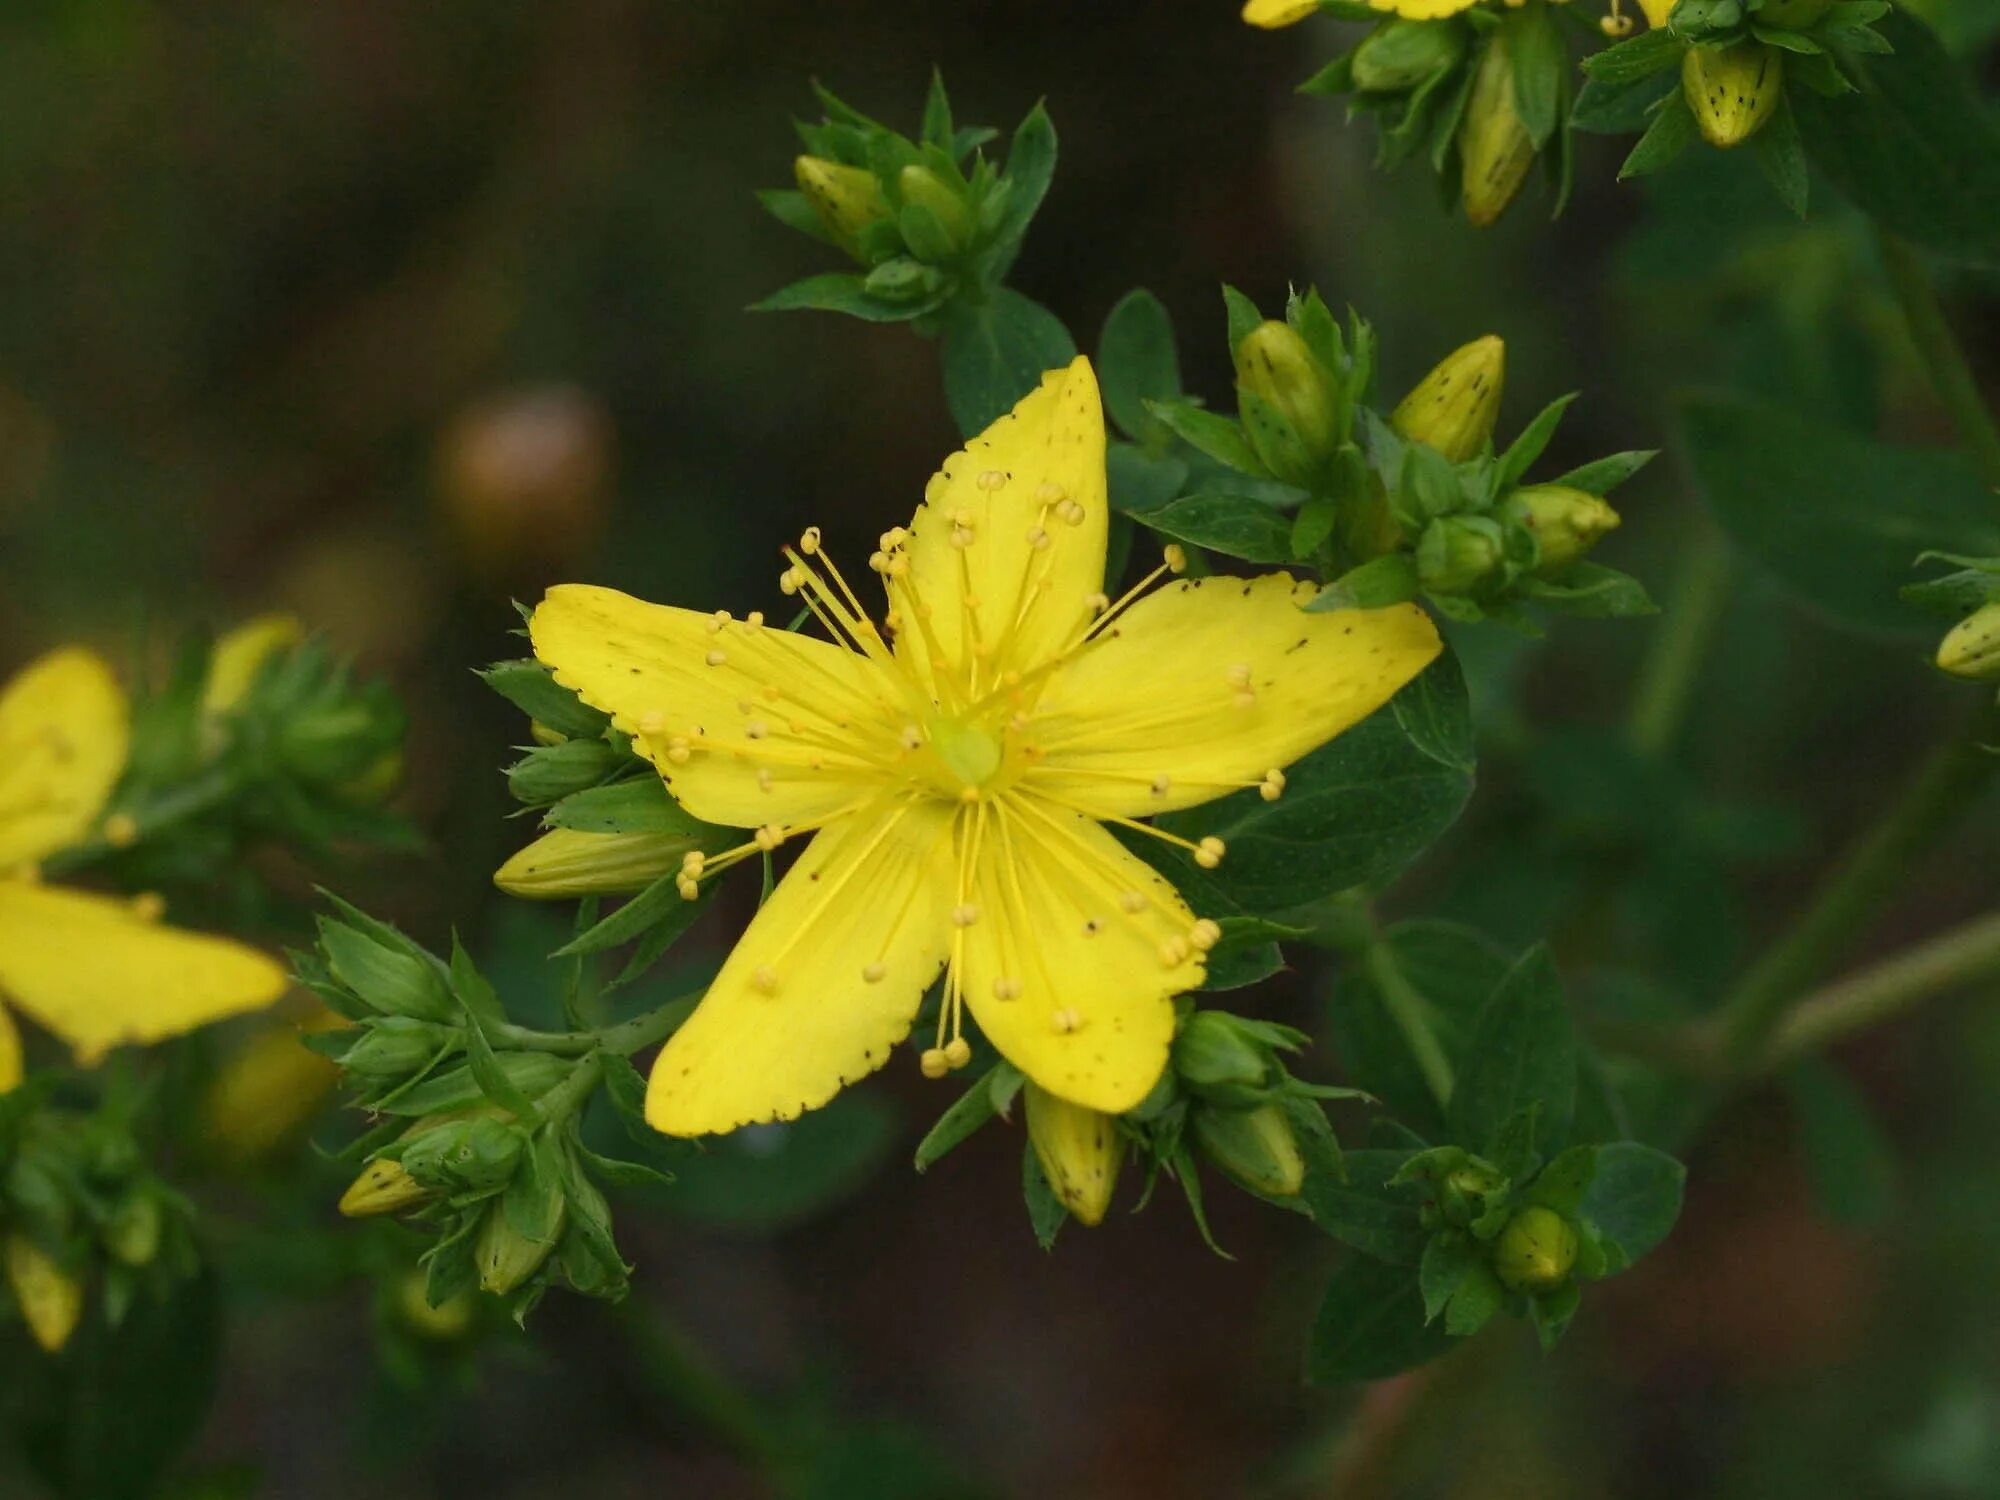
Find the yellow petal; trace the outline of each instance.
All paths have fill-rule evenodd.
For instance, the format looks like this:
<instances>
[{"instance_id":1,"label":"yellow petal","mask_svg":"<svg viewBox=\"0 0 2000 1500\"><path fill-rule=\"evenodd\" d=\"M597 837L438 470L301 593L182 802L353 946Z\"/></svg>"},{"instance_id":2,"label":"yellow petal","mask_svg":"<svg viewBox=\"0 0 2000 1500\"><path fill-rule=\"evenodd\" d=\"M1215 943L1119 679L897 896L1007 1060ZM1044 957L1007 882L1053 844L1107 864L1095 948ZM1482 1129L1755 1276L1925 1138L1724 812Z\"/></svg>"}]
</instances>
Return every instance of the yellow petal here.
<instances>
[{"instance_id":1,"label":"yellow petal","mask_svg":"<svg viewBox=\"0 0 2000 1500\"><path fill-rule=\"evenodd\" d=\"M910 528L908 584L929 612L926 629L905 628L897 645L906 658L924 664L934 641L948 663L963 664L983 645L992 669L1027 668L1055 654L1090 617L1087 599L1103 588L1108 511L1102 402L1089 360L1079 356L1068 368L1045 373L1041 385L946 462L932 478ZM892 593L892 605L907 616L908 602Z\"/></svg>"},{"instance_id":2,"label":"yellow petal","mask_svg":"<svg viewBox=\"0 0 2000 1500\"><path fill-rule=\"evenodd\" d=\"M1410 19L1421 20L1441 19L1472 8L1479 0L1367 0L1372 8Z\"/></svg>"},{"instance_id":3,"label":"yellow petal","mask_svg":"<svg viewBox=\"0 0 2000 1500\"><path fill-rule=\"evenodd\" d=\"M288 649L303 640L303 627L296 617L279 613L257 617L222 635L214 644L202 706L208 714L224 714L238 705L247 693L263 663L275 653Z\"/></svg>"},{"instance_id":4,"label":"yellow petal","mask_svg":"<svg viewBox=\"0 0 2000 1500\"><path fill-rule=\"evenodd\" d=\"M908 711L892 708L885 676L856 653L791 632L644 602L612 589L566 584L550 590L530 622L535 654L587 703L608 714L660 770L677 799L694 815L709 822L746 827L811 823L849 805L881 779L873 746L889 744Z\"/></svg>"},{"instance_id":5,"label":"yellow petal","mask_svg":"<svg viewBox=\"0 0 2000 1500\"><path fill-rule=\"evenodd\" d=\"M1319 0L1248 0L1242 10L1242 19L1250 25L1268 29L1277 29L1292 25L1317 12L1320 8Z\"/></svg>"},{"instance_id":6,"label":"yellow petal","mask_svg":"<svg viewBox=\"0 0 2000 1500\"><path fill-rule=\"evenodd\" d=\"M1047 1092L1103 1113L1122 1113L1145 1099L1165 1065L1176 1019L1171 997L1202 982L1201 954L1186 942L1196 919L1170 884L1089 819L1026 797L1006 798L981 834L974 884L977 918L962 931L962 993L980 1028L1000 1052Z\"/></svg>"},{"instance_id":7,"label":"yellow petal","mask_svg":"<svg viewBox=\"0 0 2000 1500\"><path fill-rule=\"evenodd\" d=\"M1430 663L1442 649L1434 625L1417 605L1308 614L1298 607L1314 590L1282 573L1247 580L1223 576L1177 582L1137 602L1098 643L1056 672L1033 713L1027 736L1043 755L1022 784L1104 816L1138 816L1192 806L1261 780L1366 717Z\"/></svg>"},{"instance_id":8,"label":"yellow petal","mask_svg":"<svg viewBox=\"0 0 2000 1500\"><path fill-rule=\"evenodd\" d=\"M1641 10L1646 16L1649 26L1653 28L1664 28L1668 23L1676 0L1639 0Z\"/></svg>"},{"instance_id":9,"label":"yellow petal","mask_svg":"<svg viewBox=\"0 0 2000 1500\"><path fill-rule=\"evenodd\" d=\"M126 904L111 898L17 881L0 881L0 992L45 1028L67 1042L86 1066L120 1043L145 1043L180 1034L226 1016L261 1008L281 997L288 983L284 969L263 954L233 941L187 932L143 919Z\"/></svg>"},{"instance_id":10,"label":"yellow petal","mask_svg":"<svg viewBox=\"0 0 2000 1500\"><path fill-rule=\"evenodd\" d=\"M823 829L761 908L695 1012L663 1049L652 1071L645 1113L653 1127L676 1137L720 1133L743 1125L791 1118L827 1102L841 1087L880 1068L907 1033L946 955L950 880L949 856L952 809L940 802L874 807Z\"/></svg>"},{"instance_id":11,"label":"yellow petal","mask_svg":"<svg viewBox=\"0 0 2000 1500\"><path fill-rule=\"evenodd\" d=\"M81 839L100 812L125 765L129 736L128 703L108 664L92 650L65 647L45 655L15 676L0 693L0 871L37 860Z\"/></svg>"},{"instance_id":12,"label":"yellow petal","mask_svg":"<svg viewBox=\"0 0 2000 1500\"><path fill-rule=\"evenodd\" d=\"M18 1030L4 1008L0 1006L0 1093L6 1093L19 1085L24 1073L22 1047Z\"/></svg>"}]
</instances>

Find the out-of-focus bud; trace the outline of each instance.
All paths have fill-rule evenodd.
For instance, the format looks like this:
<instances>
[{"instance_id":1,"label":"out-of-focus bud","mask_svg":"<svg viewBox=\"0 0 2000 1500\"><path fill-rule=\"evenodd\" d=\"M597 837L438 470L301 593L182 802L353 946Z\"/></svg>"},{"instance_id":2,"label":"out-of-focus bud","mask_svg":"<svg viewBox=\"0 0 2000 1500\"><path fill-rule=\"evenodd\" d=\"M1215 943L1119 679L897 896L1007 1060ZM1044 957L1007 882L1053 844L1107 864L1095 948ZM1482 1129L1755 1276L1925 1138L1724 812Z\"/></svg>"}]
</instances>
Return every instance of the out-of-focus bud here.
<instances>
[{"instance_id":1,"label":"out-of-focus bud","mask_svg":"<svg viewBox=\"0 0 2000 1500\"><path fill-rule=\"evenodd\" d=\"M1435 1185L1437 1210L1446 1222L1458 1227L1466 1227L1487 1211L1487 1198L1508 1188L1508 1182L1499 1172L1477 1161L1469 1161L1445 1174Z\"/></svg>"},{"instance_id":2,"label":"out-of-focus bud","mask_svg":"<svg viewBox=\"0 0 2000 1500\"><path fill-rule=\"evenodd\" d=\"M540 1269L558 1243L566 1217L566 1206L558 1190L548 1204L541 1228L534 1234L523 1233L510 1222L505 1201L496 1202L488 1209L479 1233L475 1253L482 1290L503 1296L516 1290Z\"/></svg>"},{"instance_id":3,"label":"out-of-focus bud","mask_svg":"<svg viewBox=\"0 0 2000 1500\"><path fill-rule=\"evenodd\" d=\"M303 1045L293 1027L285 1026L258 1032L220 1067L202 1103L203 1134L212 1150L233 1163L246 1164L266 1157L297 1136L315 1116L338 1083L339 1065ZM323 1031L338 1020L323 1009L303 1029Z\"/></svg>"},{"instance_id":4,"label":"out-of-focus bud","mask_svg":"<svg viewBox=\"0 0 2000 1500\"><path fill-rule=\"evenodd\" d=\"M494 587L540 582L558 576L592 547L608 520L615 443L611 421L600 400L573 385L515 389L476 404L455 418L439 440L437 478L440 513L458 552L475 576Z\"/></svg>"},{"instance_id":5,"label":"out-of-focus bud","mask_svg":"<svg viewBox=\"0 0 2000 1500\"><path fill-rule=\"evenodd\" d=\"M1320 8L1319 0L1247 0L1240 15L1247 24L1264 29L1277 29L1290 26L1316 13Z\"/></svg>"},{"instance_id":6,"label":"out-of-focus bud","mask_svg":"<svg viewBox=\"0 0 2000 1500\"><path fill-rule=\"evenodd\" d=\"M1391 427L1403 437L1426 444L1456 464L1476 457L1490 440L1498 417L1505 372L1505 345L1499 337L1490 335L1474 340L1449 354L1407 394L1391 414Z\"/></svg>"},{"instance_id":7,"label":"out-of-focus bud","mask_svg":"<svg viewBox=\"0 0 2000 1500\"><path fill-rule=\"evenodd\" d=\"M407 719L387 682L350 683L337 674L323 682L316 693L276 718L274 746L284 769L301 782L354 798L382 785L392 788L400 772L400 747Z\"/></svg>"},{"instance_id":8,"label":"out-of-focus bud","mask_svg":"<svg viewBox=\"0 0 2000 1500\"><path fill-rule=\"evenodd\" d=\"M970 244L974 227L970 211L962 194L930 167L919 164L904 166L898 175L898 187L905 205L918 207L928 212L943 233L945 243L940 247L912 243L911 249L928 259L933 248L942 248L948 255L961 251Z\"/></svg>"},{"instance_id":9,"label":"out-of-focus bud","mask_svg":"<svg viewBox=\"0 0 2000 1500\"><path fill-rule=\"evenodd\" d=\"M795 180L831 238L857 260L864 259L859 244L861 234L871 225L889 217L891 209L874 174L864 169L804 154L795 160Z\"/></svg>"},{"instance_id":10,"label":"out-of-focus bud","mask_svg":"<svg viewBox=\"0 0 2000 1500\"><path fill-rule=\"evenodd\" d=\"M1807 28L1817 23L1831 7L1832 0L1764 0L1764 4L1754 15L1759 24L1795 30Z\"/></svg>"},{"instance_id":11,"label":"out-of-focus bud","mask_svg":"<svg viewBox=\"0 0 2000 1500\"><path fill-rule=\"evenodd\" d=\"M54 1354L65 1346L80 1321L84 1305L84 1285L24 1234L9 1234L6 1244L6 1273L13 1296L36 1343L47 1353Z\"/></svg>"},{"instance_id":12,"label":"out-of-focus bud","mask_svg":"<svg viewBox=\"0 0 2000 1500\"><path fill-rule=\"evenodd\" d=\"M1944 636L1937 649L1936 664L1943 671L1962 678L1985 681L2000 679L2000 601L1982 606L1957 624Z\"/></svg>"},{"instance_id":13,"label":"out-of-focus bud","mask_svg":"<svg viewBox=\"0 0 2000 1500\"><path fill-rule=\"evenodd\" d=\"M1194 1094L1225 1106L1250 1107L1260 1103L1277 1067L1269 1045L1247 1028L1239 1018L1219 1010L1198 1010L1190 1017L1172 1045L1172 1065L1186 1088Z\"/></svg>"},{"instance_id":14,"label":"out-of-focus bud","mask_svg":"<svg viewBox=\"0 0 2000 1500\"><path fill-rule=\"evenodd\" d=\"M1515 1214L1494 1244L1492 1255L1493 1268L1504 1285L1512 1291L1534 1293L1551 1291L1562 1285L1576 1262L1579 1245L1577 1229L1567 1220L1547 1207L1529 1206Z\"/></svg>"},{"instance_id":15,"label":"out-of-focus bud","mask_svg":"<svg viewBox=\"0 0 2000 1500\"><path fill-rule=\"evenodd\" d=\"M1517 488L1498 508L1502 517L1517 522L1535 535L1540 548L1536 576L1554 577L1587 554L1602 536L1621 525L1617 511L1601 498L1576 489L1551 484Z\"/></svg>"},{"instance_id":16,"label":"out-of-focus bud","mask_svg":"<svg viewBox=\"0 0 2000 1500\"><path fill-rule=\"evenodd\" d=\"M1271 1197L1290 1197L1299 1194L1305 1177L1305 1162L1289 1119L1278 1106L1267 1104L1247 1111L1206 1107L1196 1108L1190 1121L1198 1144L1218 1167L1248 1189Z\"/></svg>"},{"instance_id":17,"label":"out-of-focus bud","mask_svg":"<svg viewBox=\"0 0 2000 1500\"><path fill-rule=\"evenodd\" d=\"M1516 107L1512 64L1502 32L1488 38L1476 68L1470 96L1458 130L1463 204L1469 222L1481 228L1495 221L1517 194L1535 157L1535 145Z\"/></svg>"},{"instance_id":18,"label":"out-of-focus bud","mask_svg":"<svg viewBox=\"0 0 2000 1500\"><path fill-rule=\"evenodd\" d=\"M288 614L272 614L254 618L218 637L212 652L203 699L203 712L215 716L227 713L244 699L264 663L273 655L298 645L304 638L304 630L298 618Z\"/></svg>"},{"instance_id":19,"label":"out-of-focus bud","mask_svg":"<svg viewBox=\"0 0 2000 1500\"><path fill-rule=\"evenodd\" d=\"M700 848L699 841L683 833L600 833L558 828L543 835L508 859L494 874L495 885L512 896L546 900L637 892L682 864L685 855Z\"/></svg>"},{"instance_id":20,"label":"out-of-focus bud","mask_svg":"<svg viewBox=\"0 0 2000 1500\"><path fill-rule=\"evenodd\" d=\"M1095 1226L1104 1218L1112 1197L1126 1148L1111 1117L1047 1093L1030 1081L1023 1085L1027 1132L1034 1152L1053 1191L1071 1215L1084 1226Z\"/></svg>"},{"instance_id":21,"label":"out-of-focus bud","mask_svg":"<svg viewBox=\"0 0 2000 1500\"><path fill-rule=\"evenodd\" d=\"M158 1254L163 1234L164 1221L160 1202L149 1193L141 1191L126 1198L105 1226L102 1237L105 1248L114 1259L127 1266L138 1268L151 1264Z\"/></svg>"},{"instance_id":22,"label":"out-of-focus bud","mask_svg":"<svg viewBox=\"0 0 2000 1500\"><path fill-rule=\"evenodd\" d=\"M1356 49L1349 64L1355 89L1368 93L1395 93L1413 87L1458 64L1467 46L1467 29L1456 21L1430 21L1395 18L1376 28Z\"/></svg>"},{"instance_id":23,"label":"out-of-focus bud","mask_svg":"<svg viewBox=\"0 0 2000 1500\"><path fill-rule=\"evenodd\" d=\"M1249 438L1268 467L1281 478L1294 483L1308 483L1316 466L1341 442L1336 384L1330 372L1320 363L1297 330L1282 321L1264 321L1236 346L1234 357L1238 394L1256 397L1266 410L1260 411L1246 401L1242 417Z\"/></svg>"},{"instance_id":24,"label":"out-of-focus bud","mask_svg":"<svg viewBox=\"0 0 2000 1500\"><path fill-rule=\"evenodd\" d=\"M394 1309L404 1324L414 1333L437 1342L449 1342L462 1337L471 1326L477 1307L471 1295L462 1293L434 1307L429 1303L426 1274L411 1270L398 1278L392 1293Z\"/></svg>"},{"instance_id":25,"label":"out-of-focus bud","mask_svg":"<svg viewBox=\"0 0 2000 1500\"><path fill-rule=\"evenodd\" d=\"M1430 522L1419 539L1416 556L1419 584L1426 592L1439 595L1459 595L1471 593L1501 565L1503 552L1496 525L1480 517L1444 517Z\"/></svg>"},{"instance_id":26,"label":"out-of-focus bud","mask_svg":"<svg viewBox=\"0 0 2000 1500\"><path fill-rule=\"evenodd\" d=\"M1762 42L1746 41L1719 48L1698 46L1689 48L1683 60L1683 92L1706 141L1719 148L1732 148L1749 139L1771 118L1783 95L1783 52Z\"/></svg>"},{"instance_id":27,"label":"out-of-focus bud","mask_svg":"<svg viewBox=\"0 0 2000 1500\"><path fill-rule=\"evenodd\" d=\"M339 1212L348 1217L369 1217L395 1213L433 1197L433 1192L416 1181L397 1160L377 1159L366 1166L343 1194L338 1204Z\"/></svg>"}]
</instances>

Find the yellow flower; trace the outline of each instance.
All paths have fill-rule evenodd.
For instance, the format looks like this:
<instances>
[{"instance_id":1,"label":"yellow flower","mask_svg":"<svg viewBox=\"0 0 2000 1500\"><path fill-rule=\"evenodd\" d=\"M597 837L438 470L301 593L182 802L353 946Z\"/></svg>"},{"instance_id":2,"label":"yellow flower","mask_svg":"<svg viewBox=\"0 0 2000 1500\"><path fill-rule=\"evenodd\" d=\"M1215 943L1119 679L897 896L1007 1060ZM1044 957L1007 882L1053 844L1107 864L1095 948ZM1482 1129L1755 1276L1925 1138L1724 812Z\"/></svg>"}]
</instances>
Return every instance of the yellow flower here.
<instances>
[{"instance_id":1,"label":"yellow flower","mask_svg":"<svg viewBox=\"0 0 2000 1500\"><path fill-rule=\"evenodd\" d=\"M888 613L879 626L807 530L782 577L839 645L731 617L648 604L607 589L569 584L552 589L531 620L533 647L561 683L614 718L695 817L756 832L734 851L684 856L684 896L710 874L810 832L814 840L757 914L695 1013L663 1050L652 1074L646 1117L663 1133L692 1136L798 1115L889 1060L941 969L945 996L923 1071L936 1077L967 1060L966 1010L996 1048L1049 1094L1109 1114L1134 1108L1159 1078L1176 1025L1172 996L1198 986L1217 924L1198 920L1172 885L1110 835L1107 823L1158 835L1212 868L1225 854L1220 839L1191 842L1136 821L1254 787L1279 796L1284 766L1372 712L1438 654L1435 628L1419 608L1301 613L1315 589L1286 575L1185 580L1147 594L1168 563L1115 603L1103 594L1108 514L1102 405L1090 363L1078 358L943 465L910 526L885 533L869 564L887 585Z\"/></svg>"},{"instance_id":2,"label":"yellow flower","mask_svg":"<svg viewBox=\"0 0 2000 1500\"><path fill-rule=\"evenodd\" d=\"M153 1041L274 1002L286 988L285 972L273 960L233 942L180 931L157 923L156 901L131 901L40 884L37 862L79 841L96 822L125 763L129 734L128 706L108 666L92 651L68 647L43 656L0 690L0 995L69 1044L85 1066L121 1043ZM18 1084L22 1068L20 1038L6 1012L0 1009L0 1093Z\"/></svg>"},{"instance_id":3,"label":"yellow flower","mask_svg":"<svg viewBox=\"0 0 2000 1500\"><path fill-rule=\"evenodd\" d=\"M303 626L295 617L283 614L271 614L253 618L218 638L213 649L202 707L208 715L221 715L235 708L247 695L264 663L273 655L299 645L304 638Z\"/></svg>"}]
</instances>

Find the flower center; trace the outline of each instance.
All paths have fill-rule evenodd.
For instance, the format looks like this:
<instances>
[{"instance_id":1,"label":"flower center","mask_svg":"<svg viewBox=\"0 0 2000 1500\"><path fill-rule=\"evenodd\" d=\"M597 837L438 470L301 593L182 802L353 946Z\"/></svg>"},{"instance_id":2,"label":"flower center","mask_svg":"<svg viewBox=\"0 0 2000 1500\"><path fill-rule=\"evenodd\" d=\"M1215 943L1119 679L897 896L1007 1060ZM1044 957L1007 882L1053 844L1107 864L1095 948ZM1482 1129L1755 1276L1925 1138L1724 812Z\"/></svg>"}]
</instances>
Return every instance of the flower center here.
<instances>
[{"instance_id":1,"label":"flower center","mask_svg":"<svg viewBox=\"0 0 2000 1500\"><path fill-rule=\"evenodd\" d=\"M962 789L979 789L985 787L1001 769L1005 759L1005 743L988 728L941 717L931 721L929 738L937 759L948 774L955 779L955 784L947 783L945 789L956 795Z\"/></svg>"}]
</instances>

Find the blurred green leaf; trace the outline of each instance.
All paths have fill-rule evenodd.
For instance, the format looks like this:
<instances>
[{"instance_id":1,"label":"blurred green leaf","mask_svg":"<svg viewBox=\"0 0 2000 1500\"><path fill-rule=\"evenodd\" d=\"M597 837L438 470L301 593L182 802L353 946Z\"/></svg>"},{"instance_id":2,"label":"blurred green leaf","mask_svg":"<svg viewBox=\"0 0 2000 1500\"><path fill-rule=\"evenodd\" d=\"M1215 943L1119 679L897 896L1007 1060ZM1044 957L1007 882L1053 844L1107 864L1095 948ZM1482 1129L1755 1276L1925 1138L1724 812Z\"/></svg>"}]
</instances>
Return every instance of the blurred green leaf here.
<instances>
[{"instance_id":1,"label":"blurred green leaf","mask_svg":"<svg viewBox=\"0 0 2000 1500\"><path fill-rule=\"evenodd\" d=\"M1513 966L1480 1013L1464 1052L1448 1110L1448 1123L1456 1140L1476 1152L1489 1153L1508 1125L1522 1111L1539 1106L1538 1146L1545 1155L1561 1148L1568 1140L1574 1105L1577 1070L1577 1047L1572 1019L1554 963L1545 945L1536 945Z\"/></svg>"},{"instance_id":2,"label":"blurred green leaf","mask_svg":"<svg viewBox=\"0 0 2000 1500\"><path fill-rule=\"evenodd\" d=\"M1653 1148L1629 1141L1608 1143L1598 1148L1595 1175L1582 1203L1580 1216L1594 1226L1610 1247L1622 1252L1623 1264L1614 1261L1610 1269L1615 1272L1636 1263L1665 1239L1680 1214L1686 1174L1681 1162Z\"/></svg>"},{"instance_id":3,"label":"blurred green leaf","mask_svg":"<svg viewBox=\"0 0 2000 1500\"><path fill-rule=\"evenodd\" d=\"M1784 1082L1792 1106L1800 1151L1815 1198L1833 1222L1856 1227L1882 1223L1894 1201L1895 1160L1890 1146L1858 1089L1835 1065L1820 1057L1804 1059L1787 1073Z\"/></svg>"},{"instance_id":4,"label":"blurred green leaf","mask_svg":"<svg viewBox=\"0 0 2000 1500\"><path fill-rule=\"evenodd\" d=\"M1358 1255L1347 1258L1331 1280L1315 1321L1308 1348L1308 1378L1318 1384L1380 1379L1420 1365L1446 1352L1455 1341L1440 1324L1426 1323L1416 1268L1409 1266L1393 1266Z\"/></svg>"}]
</instances>

